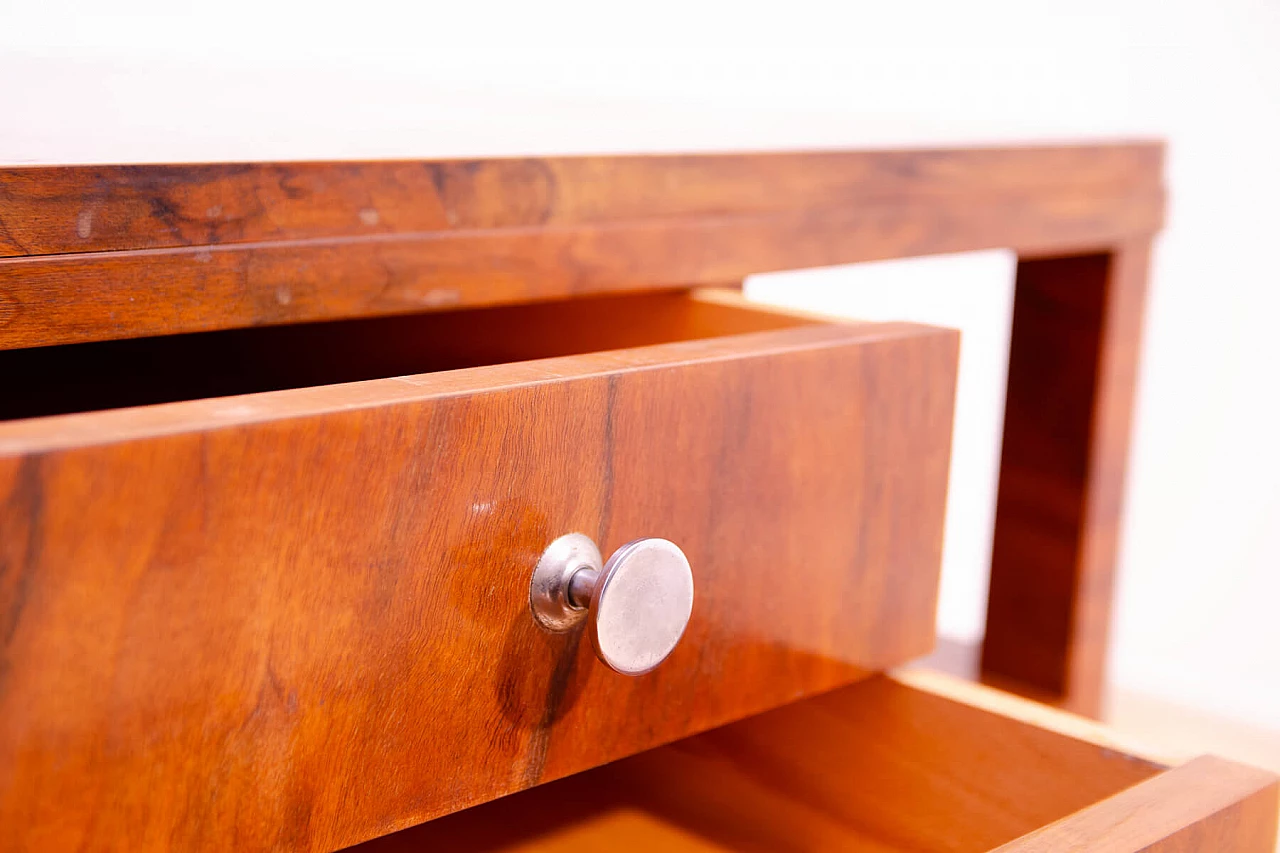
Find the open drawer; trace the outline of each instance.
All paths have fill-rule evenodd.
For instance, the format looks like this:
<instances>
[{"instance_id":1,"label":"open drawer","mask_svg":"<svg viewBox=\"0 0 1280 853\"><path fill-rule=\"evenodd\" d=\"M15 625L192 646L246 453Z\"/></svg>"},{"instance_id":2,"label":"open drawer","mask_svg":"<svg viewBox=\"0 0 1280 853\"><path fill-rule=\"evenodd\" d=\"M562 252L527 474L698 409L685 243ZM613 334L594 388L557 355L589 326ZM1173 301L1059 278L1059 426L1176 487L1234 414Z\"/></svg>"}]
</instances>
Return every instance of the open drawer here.
<instances>
[{"instance_id":1,"label":"open drawer","mask_svg":"<svg viewBox=\"0 0 1280 853\"><path fill-rule=\"evenodd\" d=\"M958 340L957 333L912 324L841 324L748 306L733 295L670 293L13 351L0 355L7 386L0 436L0 590L4 650L0 707L0 820L9 850L333 850L651 748L869 675L927 652L932 645ZM657 670L633 679L606 669L576 633L545 633L530 613L530 576L547 544L570 531L589 535L606 553L638 537L663 537L681 546L692 566L696 596L684 638Z\"/></svg>"},{"instance_id":2,"label":"open drawer","mask_svg":"<svg viewBox=\"0 0 1280 853\"><path fill-rule=\"evenodd\" d=\"M1275 846L1278 785L1272 774L1206 756L1171 769L1125 751L1096 724L991 690L925 671L871 679L603 767L352 848L363 853L402 853L448 850L458 853L565 853L600 850L729 851L914 851L1052 853L1067 851L1227 851L1271 853Z\"/></svg>"}]
</instances>

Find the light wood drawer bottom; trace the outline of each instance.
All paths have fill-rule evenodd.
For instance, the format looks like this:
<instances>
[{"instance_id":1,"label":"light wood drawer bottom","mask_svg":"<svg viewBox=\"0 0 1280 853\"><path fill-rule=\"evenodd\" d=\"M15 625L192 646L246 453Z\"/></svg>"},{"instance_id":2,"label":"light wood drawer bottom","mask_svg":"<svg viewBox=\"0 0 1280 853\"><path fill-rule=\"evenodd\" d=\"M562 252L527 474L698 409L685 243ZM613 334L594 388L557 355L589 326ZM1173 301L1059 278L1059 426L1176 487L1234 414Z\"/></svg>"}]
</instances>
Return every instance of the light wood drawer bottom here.
<instances>
[{"instance_id":1,"label":"light wood drawer bottom","mask_svg":"<svg viewBox=\"0 0 1280 853\"><path fill-rule=\"evenodd\" d=\"M1172 769L1125 751L1089 722L934 674L908 673L869 680L353 848L364 853L404 851L567 851L604 850L738 851L743 850L1004 851L1271 851L1276 840L1277 779L1267 773L1206 756Z\"/></svg>"}]
</instances>

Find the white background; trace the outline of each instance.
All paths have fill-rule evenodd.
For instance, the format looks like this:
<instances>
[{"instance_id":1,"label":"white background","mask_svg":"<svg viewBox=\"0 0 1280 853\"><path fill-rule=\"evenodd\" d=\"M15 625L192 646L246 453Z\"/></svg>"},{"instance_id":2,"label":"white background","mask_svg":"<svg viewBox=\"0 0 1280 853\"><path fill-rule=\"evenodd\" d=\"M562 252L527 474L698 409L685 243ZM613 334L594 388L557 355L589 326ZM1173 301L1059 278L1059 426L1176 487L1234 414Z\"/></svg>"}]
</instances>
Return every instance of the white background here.
<instances>
[{"instance_id":1,"label":"white background","mask_svg":"<svg viewBox=\"0 0 1280 853\"><path fill-rule=\"evenodd\" d=\"M952 3L746 2L342 3L213 2L200 4L0 1L0 162L101 162L321 158L882 146L1152 135L1170 139L1171 219L1156 256L1138 408L1112 672L1122 686L1280 728L1280 447L1277 234L1280 218L1280 4L1266 0ZM970 340L998 338L1004 319L968 329ZM958 630L974 615L962 603L953 610Z\"/></svg>"}]
</instances>

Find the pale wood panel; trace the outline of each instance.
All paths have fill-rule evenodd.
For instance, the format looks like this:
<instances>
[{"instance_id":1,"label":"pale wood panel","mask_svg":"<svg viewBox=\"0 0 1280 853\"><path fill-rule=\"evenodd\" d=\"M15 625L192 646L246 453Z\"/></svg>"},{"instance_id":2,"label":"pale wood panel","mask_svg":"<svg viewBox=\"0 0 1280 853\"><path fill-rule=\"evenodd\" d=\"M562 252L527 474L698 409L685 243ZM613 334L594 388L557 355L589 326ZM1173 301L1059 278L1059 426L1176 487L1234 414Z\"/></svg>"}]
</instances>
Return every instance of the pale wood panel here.
<instances>
[{"instance_id":1,"label":"pale wood panel","mask_svg":"<svg viewBox=\"0 0 1280 853\"><path fill-rule=\"evenodd\" d=\"M1001 853L1063 853L1067 851L1088 851L1092 853L1200 853L1204 851L1232 851L1236 853L1272 853L1277 847L1277 814L1280 809L1280 782L1274 774L1208 756L1193 760L1001 848Z\"/></svg>"},{"instance_id":2,"label":"pale wood panel","mask_svg":"<svg viewBox=\"0 0 1280 853\"><path fill-rule=\"evenodd\" d=\"M1104 747L880 676L591 771L361 846L362 853L407 853L431 850L490 851L647 850L656 845L678 851L827 851L977 853L1015 839L1160 774L1161 767Z\"/></svg>"}]
</instances>

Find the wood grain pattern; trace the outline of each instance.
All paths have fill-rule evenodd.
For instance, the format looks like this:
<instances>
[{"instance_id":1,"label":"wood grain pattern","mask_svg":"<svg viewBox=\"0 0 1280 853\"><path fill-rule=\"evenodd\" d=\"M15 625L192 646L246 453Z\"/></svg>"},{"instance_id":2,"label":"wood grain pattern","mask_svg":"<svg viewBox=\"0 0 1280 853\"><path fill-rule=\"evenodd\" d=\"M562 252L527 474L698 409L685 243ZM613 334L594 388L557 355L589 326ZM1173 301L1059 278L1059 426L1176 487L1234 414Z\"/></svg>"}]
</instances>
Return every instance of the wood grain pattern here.
<instances>
[{"instance_id":1,"label":"wood grain pattern","mask_svg":"<svg viewBox=\"0 0 1280 853\"><path fill-rule=\"evenodd\" d=\"M0 258L0 349L338 318L365 317L609 292L732 282L756 272L980 248L1013 247L1026 254L1093 250L1159 229L1163 206L1159 144L1076 148L632 158L589 158L459 163L142 167L0 171L10 258ZM80 230L82 218L101 225Z\"/></svg>"},{"instance_id":2,"label":"wood grain pattern","mask_svg":"<svg viewBox=\"0 0 1280 853\"><path fill-rule=\"evenodd\" d=\"M982 658L982 676L998 685L1012 684L1094 717L1100 714L1116 557L1149 256L1149 242L1136 240L1105 254L1019 262L1016 284L1009 373L986 630Z\"/></svg>"},{"instance_id":3,"label":"wood grain pattern","mask_svg":"<svg viewBox=\"0 0 1280 853\"><path fill-rule=\"evenodd\" d=\"M7 850L330 850L571 773L857 679L926 651L932 638L957 345L952 332L891 324L799 328L403 378L0 424L0 662L0 848ZM640 535L663 535L682 545L694 567L698 596L688 633L671 658L649 676L628 680L595 663L588 643L541 633L527 611L528 574L545 543L570 529L587 532L607 550Z\"/></svg>"},{"instance_id":4,"label":"wood grain pattern","mask_svg":"<svg viewBox=\"0 0 1280 853\"><path fill-rule=\"evenodd\" d=\"M359 846L361 853L404 853L433 850L545 853L578 850L767 851L986 851L1107 800L1130 786L1161 777L1159 767L1100 746L1020 722L879 676L607 766ZM1215 793L1195 804L1218 802Z\"/></svg>"},{"instance_id":5,"label":"wood grain pattern","mask_svg":"<svg viewBox=\"0 0 1280 853\"><path fill-rule=\"evenodd\" d=\"M1277 815L1280 811L1280 780L1266 772L1206 755L1164 773L998 849L1003 853L1060 853L1064 851L1089 851L1093 853L1200 853L1204 851L1232 851L1236 853L1274 853L1277 840Z\"/></svg>"},{"instance_id":6,"label":"wood grain pattern","mask_svg":"<svg viewBox=\"0 0 1280 853\"><path fill-rule=\"evenodd\" d=\"M757 356L893 346L903 328L852 331L813 327L737 343L708 342L600 356L0 424L0 588L0 824L34 827L6 845L177 848L234 827L234 846L317 848L346 841L340 813L379 833L482 795L409 759L437 746L405 721L446 701L420 687L368 700L381 728L356 733L354 703L330 729L314 708L334 696L361 697L428 670L388 633L363 646L360 621L382 606L414 642L443 640L412 622L407 607L427 594L408 563L445 539L465 551L474 531L519 526L504 556L536 539L510 509L429 539L429 505L458 510L467 487L497 496L512 483L534 491L534 460L497 468L490 458L526 435L464 437L470 418L541 414L539 449L563 423L593 473L629 471L603 437L618 432L613 387L659 398L637 375L721 370L753 345ZM989 247L1014 247L1021 255L985 678L1089 712L1098 709L1148 242L1163 217L1160 144L1015 149L380 163L0 169L0 349L364 317L737 281L751 272ZM131 363L113 349L58 356L71 368L40 392L94 406L86 388L121 406L146 377L155 401L510 360L487 345L468 350L450 322L408 317L342 328L351 346L334 349L316 327L239 332L244 363L229 385L200 390L215 339L137 342L145 358ZM809 631L778 643L737 635L728 600L704 627L719 645L695 664L773 683L700 698L685 721L635 721L599 752L615 755L781 701L784 689L813 690L858 677L874 655L850 661L831 652L848 638L821 622L822 602L808 602ZM692 484L671 484L671 495L713 493L711 468L739 494L760 471L792 483L809 469L782 471L783 446L700 421L669 436L631 436L633 444L699 460ZM487 796L587 764L527 770L576 733L544 691L537 721L502 719L489 744L457 747ZM510 680L518 697L539 679L642 714L664 687L615 692L544 647L540 663ZM843 532L876 502L867 473L819 507L786 493L768 516L756 501L744 522L770 530L797 504ZM582 491L555 478L545 531L567 519L612 536L622 493L607 484ZM758 411L754 367L734 387L681 396L679 413ZM528 357L588 351L526 330L558 324L510 310L501 337ZM476 658L512 588L501 584L468 632ZM765 448L770 463L704 458L700 442ZM636 312L638 343L699 336L647 337L673 319L665 310ZM32 363L49 370L49 352L30 351L0 365L11 378ZM726 538L731 518L694 531L710 554ZM494 563L492 555L426 567L427 575ZM346 504L332 490L353 482L368 491L365 502ZM880 367L864 374L849 406L863 405ZM662 502L634 484L626 494L651 510ZM203 789L164 784L200 772ZM421 488L400 503L388 482ZM803 453L821 483L836 475ZM442 439L419 461L421 435ZM344 748L325 756L318 745L332 736ZM579 726L587 737L618 713ZM485 452L485 471L457 473ZM289 686L319 677L300 700ZM765 538L794 554L798 539ZM25 414L55 411L47 396ZM570 468L582 460L539 450ZM309 607L333 624L309 626ZM338 789L328 778L373 782ZM195 700L219 692L211 711ZM830 439L830 459L849 456ZM406 536L410 558L392 548ZM129 472L118 490L106 478Z\"/></svg>"},{"instance_id":7,"label":"wood grain pattern","mask_svg":"<svg viewBox=\"0 0 1280 853\"><path fill-rule=\"evenodd\" d=\"M280 241L433 231L583 225L641 219L717 216L859 205L870 201L1018 192L1033 188L1089 188L1109 191L1160 186L1163 151L1157 143L1126 144L993 149L591 157L398 162L269 163L0 168L0 196L5 214L0 222L0 257Z\"/></svg>"}]
</instances>

